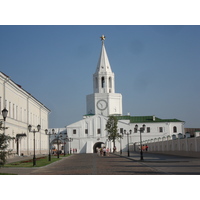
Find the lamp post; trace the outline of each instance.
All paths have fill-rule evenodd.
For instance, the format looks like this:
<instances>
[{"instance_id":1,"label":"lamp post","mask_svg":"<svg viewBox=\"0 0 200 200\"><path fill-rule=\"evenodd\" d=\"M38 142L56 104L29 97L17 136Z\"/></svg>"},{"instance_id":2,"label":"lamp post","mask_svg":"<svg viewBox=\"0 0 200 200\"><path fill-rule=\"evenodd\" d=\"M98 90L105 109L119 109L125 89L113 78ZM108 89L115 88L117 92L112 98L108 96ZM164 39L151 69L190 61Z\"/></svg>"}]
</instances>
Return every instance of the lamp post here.
<instances>
[{"instance_id":1,"label":"lamp post","mask_svg":"<svg viewBox=\"0 0 200 200\"><path fill-rule=\"evenodd\" d=\"M34 129L32 130L34 131L31 131L32 127L30 124L28 127L29 132L33 132L34 136L34 142L33 140L34 144L33 142L34 149L33 162L33 166L37 165L36 164L35 150L35 133L38 132L40 132L41 126L39 125L37 125L37 131Z\"/></svg>"},{"instance_id":2,"label":"lamp post","mask_svg":"<svg viewBox=\"0 0 200 200\"><path fill-rule=\"evenodd\" d=\"M122 155L122 143L123 133L121 133L120 142L120 155Z\"/></svg>"},{"instance_id":3,"label":"lamp post","mask_svg":"<svg viewBox=\"0 0 200 200\"><path fill-rule=\"evenodd\" d=\"M127 133L125 129L124 131L124 134L128 135L127 136L127 143L128 149L127 154L128 152L128 158L130 156L129 143L129 136L132 132L132 130L131 130L128 132Z\"/></svg>"},{"instance_id":4,"label":"lamp post","mask_svg":"<svg viewBox=\"0 0 200 200\"><path fill-rule=\"evenodd\" d=\"M57 153L57 158L59 158L59 138L60 136L58 134L57 136L54 130L55 129L52 129L53 134L55 134L55 137L57 141L57 148L58 146Z\"/></svg>"},{"instance_id":5,"label":"lamp post","mask_svg":"<svg viewBox=\"0 0 200 200\"><path fill-rule=\"evenodd\" d=\"M52 129L52 134L50 131L48 134L48 129L45 129L46 136L47 134L49 137L49 156L48 160L51 161L51 146L50 137L53 133L54 135L54 129Z\"/></svg>"},{"instance_id":6,"label":"lamp post","mask_svg":"<svg viewBox=\"0 0 200 200\"><path fill-rule=\"evenodd\" d=\"M143 160L143 156L142 145L142 137L141 133L144 132L146 126L145 125L144 123L142 127L141 126L139 130L138 131L138 126L136 123L135 128L135 130L140 132L140 160Z\"/></svg>"},{"instance_id":7,"label":"lamp post","mask_svg":"<svg viewBox=\"0 0 200 200\"><path fill-rule=\"evenodd\" d=\"M4 130L3 131L3 134L5 134L5 129L7 129L5 126L5 122L7 117L8 111L5 107L2 111L3 120L4 122L4 126L2 128L3 123L1 120L0 123L0 129Z\"/></svg>"},{"instance_id":8,"label":"lamp post","mask_svg":"<svg viewBox=\"0 0 200 200\"><path fill-rule=\"evenodd\" d=\"M62 134L60 137L62 141L63 139L64 144L64 148L63 146L64 150L64 157L66 155L65 148L66 139L67 141L68 139L67 135L66 138L62 138Z\"/></svg>"},{"instance_id":9,"label":"lamp post","mask_svg":"<svg viewBox=\"0 0 200 200\"><path fill-rule=\"evenodd\" d=\"M71 153L71 143L73 140L73 138L68 138L67 140L70 144L69 149L70 147L70 155Z\"/></svg>"}]
</instances>

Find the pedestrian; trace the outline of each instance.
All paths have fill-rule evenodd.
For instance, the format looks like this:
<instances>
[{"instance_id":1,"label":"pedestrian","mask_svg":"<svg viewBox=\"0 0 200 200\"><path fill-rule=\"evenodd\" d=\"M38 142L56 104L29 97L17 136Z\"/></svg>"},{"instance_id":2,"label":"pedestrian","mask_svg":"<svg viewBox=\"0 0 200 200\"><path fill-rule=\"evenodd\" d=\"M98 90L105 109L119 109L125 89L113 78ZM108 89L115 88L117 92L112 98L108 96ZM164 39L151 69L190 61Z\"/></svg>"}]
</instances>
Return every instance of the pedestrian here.
<instances>
[{"instance_id":1,"label":"pedestrian","mask_svg":"<svg viewBox=\"0 0 200 200\"><path fill-rule=\"evenodd\" d=\"M100 155L100 149L98 147L96 148L97 154L99 157Z\"/></svg>"},{"instance_id":2,"label":"pedestrian","mask_svg":"<svg viewBox=\"0 0 200 200\"><path fill-rule=\"evenodd\" d=\"M107 148L106 151L106 155L109 156L109 148Z\"/></svg>"},{"instance_id":3,"label":"pedestrian","mask_svg":"<svg viewBox=\"0 0 200 200\"><path fill-rule=\"evenodd\" d=\"M103 156L103 150L104 149L100 148L100 155Z\"/></svg>"},{"instance_id":4,"label":"pedestrian","mask_svg":"<svg viewBox=\"0 0 200 200\"><path fill-rule=\"evenodd\" d=\"M146 144L146 151L148 151L148 146Z\"/></svg>"},{"instance_id":5,"label":"pedestrian","mask_svg":"<svg viewBox=\"0 0 200 200\"><path fill-rule=\"evenodd\" d=\"M116 150L116 146L114 146L113 151L114 154Z\"/></svg>"},{"instance_id":6,"label":"pedestrian","mask_svg":"<svg viewBox=\"0 0 200 200\"><path fill-rule=\"evenodd\" d=\"M103 155L106 156L106 147L104 147L103 150Z\"/></svg>"}]
</instances>

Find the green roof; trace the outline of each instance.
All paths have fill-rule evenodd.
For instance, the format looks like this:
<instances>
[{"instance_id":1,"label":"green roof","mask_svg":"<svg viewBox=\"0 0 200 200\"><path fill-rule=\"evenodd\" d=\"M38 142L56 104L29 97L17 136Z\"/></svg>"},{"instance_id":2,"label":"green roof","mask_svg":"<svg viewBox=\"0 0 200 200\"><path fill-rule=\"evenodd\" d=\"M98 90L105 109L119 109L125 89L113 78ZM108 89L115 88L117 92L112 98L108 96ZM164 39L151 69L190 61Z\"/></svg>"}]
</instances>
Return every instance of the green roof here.
<instances>
[{"instance_id":1,"label":"green roof","mask_svg":"<svg viewBox=\"0 0 200 200\"><path fill-rule=\"evenodd\" d=\"M166 122L183 122L183 121L176 119L162 119L155 117L155 120L153 120L154 118L154 116L116 116L118 120L130 120L130 123L149 123L147 122L151 123Z\"/></svg>"}]
</instances>

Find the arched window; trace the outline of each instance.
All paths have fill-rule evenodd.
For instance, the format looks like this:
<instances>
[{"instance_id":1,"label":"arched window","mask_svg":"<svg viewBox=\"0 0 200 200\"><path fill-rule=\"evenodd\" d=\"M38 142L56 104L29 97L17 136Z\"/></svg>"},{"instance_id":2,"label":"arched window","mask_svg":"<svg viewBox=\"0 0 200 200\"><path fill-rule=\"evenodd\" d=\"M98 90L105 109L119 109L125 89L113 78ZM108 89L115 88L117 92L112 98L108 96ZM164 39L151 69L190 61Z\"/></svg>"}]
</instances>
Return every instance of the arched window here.
<instances>
[{"instance_id":1,"label":"arched window","mask_svg":"<svg viewBox=\"0 0 200 200\"><path fill-rule=\"evenodd\" d=\"M105 86L105 78L103 76L101 79L101 85L103 89Z\"/></svg>"},{"instance_id":2,"label":"arched window","mask_svg":"<svg viewBox=\"0 0 200 200\"><path fill-rule=\"evenodd\" d=\"M173 128L173 132L176 133L177 133L177 127L175 125Z\"/></svg>"},{"instance_id":3,"label":"arched window","mask_svg":"<svg viewBox=\"0 0 200 200\"><path fill-rule=\"evenodd\" d=\"M112 88L112 79L113 78L109 77L109 88Z\"/></svg>"}]
</instances>

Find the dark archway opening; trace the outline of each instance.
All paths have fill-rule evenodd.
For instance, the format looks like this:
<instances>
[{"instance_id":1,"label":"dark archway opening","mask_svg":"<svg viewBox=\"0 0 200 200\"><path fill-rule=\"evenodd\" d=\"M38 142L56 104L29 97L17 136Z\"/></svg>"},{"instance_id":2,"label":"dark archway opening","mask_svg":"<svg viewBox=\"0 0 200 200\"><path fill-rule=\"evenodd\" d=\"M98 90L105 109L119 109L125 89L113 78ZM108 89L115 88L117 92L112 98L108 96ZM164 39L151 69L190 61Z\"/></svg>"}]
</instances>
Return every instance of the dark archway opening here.
<instances>
[{"instance_id":1,"label":"dark archway opening","mask_svg":"<svg viewBox=\"0 0 200 200\"><path fill-rule=\"evenodd\" d=\"M98 142L94 144L93 149L93 153L97 153L97 149L96 151L97 147L100 148L101 148L102 144L105 144L102 142Z\"/></svg>"}]
</instances>

